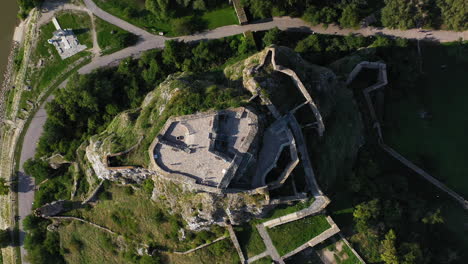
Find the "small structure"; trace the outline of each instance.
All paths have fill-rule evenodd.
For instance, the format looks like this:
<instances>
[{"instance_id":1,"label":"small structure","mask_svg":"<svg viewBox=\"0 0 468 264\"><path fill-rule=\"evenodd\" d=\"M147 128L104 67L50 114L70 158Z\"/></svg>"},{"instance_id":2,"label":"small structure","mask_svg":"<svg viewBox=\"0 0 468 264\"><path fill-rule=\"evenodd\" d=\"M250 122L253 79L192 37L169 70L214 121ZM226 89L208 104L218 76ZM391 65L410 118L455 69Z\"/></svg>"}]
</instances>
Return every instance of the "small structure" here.
<instances>
[{"instance_id":1,"label":"small structure","mask_svg":"<svg viewBox=\"0 0 468 264\"><path fill-rule=\"evenodd\" d=\"M52 38L48 40L48 43L55 46L60 56L63 60L72 56L88 48L84 45L81 45L71 29L62 29L59 24L55 16L52 21L57 30L54 33Z\"/></svg>"}]
</instances>

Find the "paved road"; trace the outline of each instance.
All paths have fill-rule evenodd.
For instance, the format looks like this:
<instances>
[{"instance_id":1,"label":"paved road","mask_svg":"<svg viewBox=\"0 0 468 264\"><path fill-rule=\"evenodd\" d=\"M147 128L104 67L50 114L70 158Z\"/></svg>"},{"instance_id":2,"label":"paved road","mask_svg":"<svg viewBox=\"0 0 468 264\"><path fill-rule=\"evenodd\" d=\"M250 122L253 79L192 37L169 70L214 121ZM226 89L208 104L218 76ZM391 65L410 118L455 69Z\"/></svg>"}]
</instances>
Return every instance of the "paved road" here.
<instances>
[{"instance_id":1,"label":"paved road","mask_svg":"<svg viewBox=\"0 0 468 264\"><path fill-rule=\"evenodd\" d=\"M144 30L129 23L123 20L112 15L101 9L91 0L83 0L84 4L86 5L87 9L93 13L98 17L112 24L128 31L145 39L145 40L153 37L157 37ZM158 38L162 38L164 37L160 37Z\"/></svg>"},{"instance_id":2,"label":"paved road","mask_svg":"<svg viewBox=\"0 0 468 264\"><path fill-rule=\"evenodd\" d=\"M30 214L32 210L32 204L34 200L34 191L35 183L33 178L25 173L23 166L28 159L33 158L36 152L36 147L40 137L42 134L47 117L47 114L45 108L46 103L52 101L54 97L51 94L41 106L39 110L37 111L30 124L24 138L20 159L18 196L18 207L20 222L20 239L19 237L22 263L26 264L30 263L25 260L26 251L24 248L24 243L25 233L23 227L23 219ZM69 80L66 80L59 85L59 89L65 87Z\"/></svg>"},{"instance_id":3,"label":"paved road","mask_svg":"<svg viewBox=\"0 0 468 264\"><path fill-rule=\"evenodd\" d=\"M140 36L140 42L135 46L127 48L115 53L96 58L89 64L79 70L79 74L86 74L96 69L110 65L115 62L131 56L137 56L144 51L157 48L163 48L165 40L174 39L181 41L195 41L221 38L234 35L241 34L246 31L258 31L267 30L276 27L282 30L305 32L315 32L323 34L338 35L348 35L352 33L356 33L365 36L371 36L380 34L411 39L423 39L444 42L455 41L461 38L468 41L468 31L463 32L443 31L421 31L417 29L407 30L401 30L381 29L372 27L368 27L359 29L341 29L337 26L331 25L326 28L320 25L314 26L310 26L301 19L288 17L276 17L272 19L256 22L246 25L233 25L221 27L211 30L188 36L184 36L176 38L169 38L153 35L144 30L138 28L104 11L95 5L92 0L84 0L87 7L97 16L111 23L137 35Z\"/></svg>"},{"instance_id":4,"label":"paved road","mask_svg":"<svg viewBox=\"0 0 468 264\"><path fill-rule=\"evenodd\" d=\"M32 204L34 200L34 179L28 175L25 174L23 166L25 161L35 156L37 142L43 131L43 127L47 117L46 111L43 104L34 117L25 135L20 160L19 182L18 195L18 206L20 221L20 237L21 253L22 263L29 263L24 258L26 252L23 246L25 235L23 228L23 219L32 212ZM47 99L47 102L53 100L52 96Z\"/></svg>"}]
</instances>

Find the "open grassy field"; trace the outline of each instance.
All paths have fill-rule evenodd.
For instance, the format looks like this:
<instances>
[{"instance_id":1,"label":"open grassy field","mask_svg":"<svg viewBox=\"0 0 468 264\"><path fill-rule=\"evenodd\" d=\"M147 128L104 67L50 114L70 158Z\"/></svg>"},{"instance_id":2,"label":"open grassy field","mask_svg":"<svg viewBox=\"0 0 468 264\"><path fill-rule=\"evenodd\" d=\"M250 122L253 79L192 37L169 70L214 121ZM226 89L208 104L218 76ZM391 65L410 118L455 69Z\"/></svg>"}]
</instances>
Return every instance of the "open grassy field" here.
<instances>
[{"instance_id":1,"label":"open grassy field","mask_svg":"<svg viewBox=\"0 0 468 264\"><path fill-rule=\"evenodd\" d=\"M302 219L278 226L267 230L277 250L280 255L284 255L302 245L311 239L322 233L324 231L331 227L327 221L325 215L318 215L314 216L310 216Z\"/></svg>"},{"instance_id":2,"label":"open grassy field","mask_svg":"<svg viewBox=\"0 0 468 264\"><path fill-rule=\"evenodd\" d=\"M131 249L125 249L125 241L122 237L118 237L84 223L74 221L62 224L59 230L64 256L67 262L71 264L90 263L131 263L124 256L124 252ZM234 264L239 262L238 255L229 239L226 239L215 243L207 247L186 255L181 255L169 253L160 253L161 263L185 264L194 263L217 263L221 264L230 263Z\"/></svg>"},{"instance_id":3,"label":"open grassy field","mask_svg":"<svg viewBox=\"0 0 468 264\"><path fill-rule=\"evenodd\" d=\"M179 242L179 230L186 225L179 216L167 214L168 210L151 201L149 192L142 189L134 190L130 187L117 186L109 184L99 196L100 200L92 209L81 209L69 212L69 214L80 217L100 225L106 227L136 243L152 244L160 248L179 251L185 251L215 239L225 234L224 229L220 227L212 227L213 232L203 231L195 233L185 230L187 239Z\"/></svg>"},{"instance_id":4,"label":"open grassy field","mask_svg":"<svg viewBox=\"0 0 468 264\"><path fill-rule=\"evenodd\" d=\"M227 7L205 12L201 18L207 22L207 27L208 29L212 29L228 25L234 25L238 24L238 19L234 9L232 6L227 6Z\"/></svg>"},{"instance_id":5,"label":"open grassy field","mask_svg":"<svg viewBox=\"0 0 468 264\"><path fill-rule=\"evenodd\" d=\"M405 94L396 98L387 98L386 109L386 124L384 134L387 144L393 147L403 155L419 165L428 172L464 197L468 197L468 166L466 162L468 155L468 141L466 137L466 131L468 131L468 105L465 101L468 96L467 84L468 80L468 48L466 43L464 49L457 44L449 44L445 45L428 45L422 47L424 76L419 80L416 89L407 90ZM423 112L428 112L428 118L420 118Z\"/></svg>"},{"instance_id":6,"label":"open grassy field","mask_svg":"<svg viewBox=\"0 0 468 264\"><path fill-rule=\"evenodd\" d=\"M102 52L102 54L110 54L115 52L125 47L120 46L120 42L118 39L130 33L101 19L95 16L95 21L97 37L98 42Z\"/></svg>"},{"instance_id":7,"label":"open grassy field","mask_svg":"<svg viewBox=\"0 0 468 264\"><path fill-rule=\"evenodd\" d=\"M250 223L251 224L245 224L242 226L236 227L234 228L238 240L244 255L248 258L252 257L261 253L267 250L254 224Z\"/></svg>"}]
</instances>

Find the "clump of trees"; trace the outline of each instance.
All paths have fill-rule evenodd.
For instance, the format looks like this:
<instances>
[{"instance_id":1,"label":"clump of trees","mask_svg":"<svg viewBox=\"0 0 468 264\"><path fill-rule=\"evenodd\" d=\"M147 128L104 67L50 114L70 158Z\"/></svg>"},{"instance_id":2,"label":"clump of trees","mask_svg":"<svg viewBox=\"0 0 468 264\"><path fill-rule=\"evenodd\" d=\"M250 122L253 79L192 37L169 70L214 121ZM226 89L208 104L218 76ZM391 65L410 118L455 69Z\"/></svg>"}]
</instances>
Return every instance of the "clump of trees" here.
<instances>
[{"instance_id":1,"label":"clump of trees","mask_svg":"<svg viewBox=\"0 0 468 264\"><path fill-rule=\"evenodd\" d=\"M19 11L18 15L21 19L25 19L28 15L29 11L35 7L39 7L44 1L45 0L17 0L18 4L20 8L20 13Z\"/></svg>"},{"instance_id":2,"label":"clump of trees","mask_svg":"<svg viewBox=\"0 0 468 264\"><path fill-rule=\"evenodd\" d=\"M11 243L11 233L9 229L4 229L6 230L0 230L0 248L3 248L7 246Z\"/></svg>"},{"instance_id":3,"label":"clump of trees","mask_svg":"<svg viewBox=\"0 0 468 264\"><path fill-rule=\"evenodd\" d=\"M445 229L441 224L444 220L437 205L427 201L427 191L418 192L414 190L405 174L397 172L388 173L381 163L377 160L368 147L361 151L353 176L348 177L347 187L353 192L353 201L359 201L354 207L353 216L355 233L350 239L366 260L371 263L382 262L388 264L409 263L438 263L449 254L446 250L448 244L453 243L451 235L446 235Z\"/></svg>"},{"instance_id":4,"label":"clump of trees","mask_svg":"<svg viewBox=\"0 0 468 264\"><path fill-rule=\"evenodd\" d=\"M438 0L436 5L440 8L440 12L442 16L442 20L444 25L449 29L459 31L468 30L468 3L464 0Z\"/></svg>"},{"instance_id":5,"label":"clump of trees","mask_svg":"<svg viewBox=\"0 0 468 264\"><path fill-rule=\"evenodd\" d=\"M56 232L48 232L47 227L52 221L30 215L23 220L24 229L27 233L24 243L24 247L28 252L28 261L34 264L50 264L48 263L66 264L61 251L59 234Z\"/></svg>"},{"instance_id":6,"label":"clump of trees","mask_svg":"<svg viewBox=\"0 0 468 264\"><path fill-rule=\"evenodd\" d=\"M436 28L445 27L452 30L462 31L468 28L468 6L465 0L379 0L375 1L357 0L330 0L324 1L308 0L304 1L294 0L280 0L274 1L252 0L242 0L243 4L250 12L254 18L264 18L274 16L282 16L287 15L300 17L314 25L322 23L326 25L334 23L346 28L354 28L359 27L362 20L368 16L373 15L377 18L381 17L380 22L383 26L391 28L406 29L417 27L432 28Z\"/></svg>"}]
</instances>

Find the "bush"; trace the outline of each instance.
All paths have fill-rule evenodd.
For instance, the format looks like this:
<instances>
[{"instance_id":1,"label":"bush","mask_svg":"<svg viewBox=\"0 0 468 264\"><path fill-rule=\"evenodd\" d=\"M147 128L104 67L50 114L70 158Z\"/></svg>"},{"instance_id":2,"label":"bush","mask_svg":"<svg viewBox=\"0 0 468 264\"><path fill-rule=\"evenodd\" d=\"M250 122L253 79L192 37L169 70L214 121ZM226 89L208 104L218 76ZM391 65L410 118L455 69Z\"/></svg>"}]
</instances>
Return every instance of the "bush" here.
<instances>
[{"instance_id":1,"label":"bush","mask_svg":"<svg viewBox=\"0 0 468 264\"><path fill-rule=\"evenodd\" d=\"M0 248L3 248L7 246L11 243L11 233L9 229L4 229L6 230L0 230Z\"/></svg>"},{"instance_id":2,"label":"bush","mask_svg":"<svg viewBox=\"0 0 468 264\"><path fill-rule=\"evenodd\" d=\"M0 178L0 195L7 195L9 192L9 187L6 183L6 180L4 178Z\"/></svg>"},{"instance_id":3,"label":"bush","mask_svg":"<svg viewBox=\"0 0 468 264\"><path fill-rule=\"evenodd\" d=\"M154 187L154 183L152 179L146 179L142 184L142 185L144 192L151 195L153 191Z\"/></svg>"},{"instance_id":4,"label":"bush","mask_svg":"<svg viewBox=\"0 0 468 264\"><path fill-rule=\"evenodd\" d=\"M200 17L192 16L187 16L182 18L174 19L172 22L172 28L173 32L177 35L188 35L196 32L205 28L204 21L199 18Z\"/></svg>"},{"instance_id":5,"label":"bush","mask_svg":"<svg viewBox=\"0 0 468 264\"><path fill-rule=\"evenodd\" d=\"M102 191L98 196L99 200L112 200L112 193L108 191Z\"/></svg>"}]
</instances>

